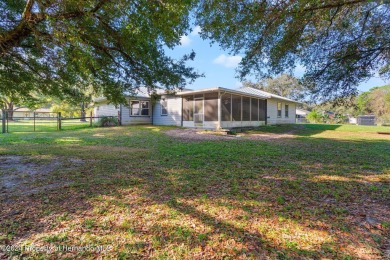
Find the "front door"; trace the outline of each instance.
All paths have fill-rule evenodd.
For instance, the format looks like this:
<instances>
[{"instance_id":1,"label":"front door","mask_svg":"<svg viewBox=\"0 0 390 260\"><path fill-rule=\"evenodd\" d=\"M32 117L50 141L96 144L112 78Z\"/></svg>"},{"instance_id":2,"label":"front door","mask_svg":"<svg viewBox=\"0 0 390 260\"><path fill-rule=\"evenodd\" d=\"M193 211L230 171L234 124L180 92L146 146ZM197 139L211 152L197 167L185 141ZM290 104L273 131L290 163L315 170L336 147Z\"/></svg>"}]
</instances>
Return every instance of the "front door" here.
<instances>
[{"instance_id":1,"label":"front door","mask_svg":"<svg viewBox=\"0 0 390 260\"><path fill-rule=\"evenodd\" d=\"M204 110L203 107L203 98L195 98L194 101L194 123L195 127L203 127Z\"/></svg>"}]
</instances>

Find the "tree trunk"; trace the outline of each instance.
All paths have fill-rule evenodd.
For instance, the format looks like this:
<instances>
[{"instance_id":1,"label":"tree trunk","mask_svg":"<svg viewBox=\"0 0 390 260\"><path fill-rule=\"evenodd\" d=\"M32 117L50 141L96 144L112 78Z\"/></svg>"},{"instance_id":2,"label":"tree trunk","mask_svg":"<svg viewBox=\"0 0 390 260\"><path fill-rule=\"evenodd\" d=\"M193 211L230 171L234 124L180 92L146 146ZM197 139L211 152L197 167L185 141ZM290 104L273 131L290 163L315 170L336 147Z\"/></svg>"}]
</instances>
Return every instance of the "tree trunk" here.
<instances>
[{"instance_id":1,"label":"tree trunk","mask_svg":"<svg viewBox=\"0 0 390 260\"><path fill-rule=\"evenodd\" d=\"M14 106L14 104L11 100L10 102L6 102L5 105L5 110L7 114L8 120L13 120Z\"/></svg>"}]
</instances>

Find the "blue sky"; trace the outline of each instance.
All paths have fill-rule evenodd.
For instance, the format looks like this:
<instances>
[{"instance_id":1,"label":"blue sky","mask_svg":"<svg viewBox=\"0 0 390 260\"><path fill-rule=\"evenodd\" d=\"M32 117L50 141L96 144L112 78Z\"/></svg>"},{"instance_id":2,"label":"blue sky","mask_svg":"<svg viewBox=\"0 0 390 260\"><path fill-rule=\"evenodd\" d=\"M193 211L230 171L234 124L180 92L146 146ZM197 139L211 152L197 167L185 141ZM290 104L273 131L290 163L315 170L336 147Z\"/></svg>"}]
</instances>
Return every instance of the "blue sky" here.
<instances>
[{"instance_id":1,"label":"blue sky","mask_svg":"<svg viewBox=\"0 0 390 260\"><path fill-rule=\"evenodd\" d=\"M217 44L211 46L209 41L204 40L199 37L198 33L201 29L196 26L190 34L181 38L181 45L176 47L174 50L167 50L167 54L178 59L194 50L196 53L195 61L188 62L188 65L194 67L199 73L204 73L205 77L197 79L192 85L187 86L187 88L196 89L215 87L218 86L228 88L236 88L241 86L240 80L236 78L235 70L242 57L229 55L227 51L222 50ZM390 84L390 82L386 82L378 77L372 77L369 81L361 83L358 87L358 91L366 91L372 87ZM295 71L295 75L298 77L303 75L304 70L302 67L298 67ZM255 81L254 77L248 79Z\"/></svg>"}]
</instances>

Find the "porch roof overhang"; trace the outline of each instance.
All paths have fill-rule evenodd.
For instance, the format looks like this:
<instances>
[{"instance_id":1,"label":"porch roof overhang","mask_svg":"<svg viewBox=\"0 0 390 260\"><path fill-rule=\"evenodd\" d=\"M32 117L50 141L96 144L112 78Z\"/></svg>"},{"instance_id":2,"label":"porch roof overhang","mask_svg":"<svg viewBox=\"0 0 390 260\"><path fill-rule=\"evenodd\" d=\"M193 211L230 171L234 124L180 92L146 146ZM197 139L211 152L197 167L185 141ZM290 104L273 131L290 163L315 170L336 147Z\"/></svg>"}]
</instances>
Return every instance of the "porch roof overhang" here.
<instances>
[{"instance_id":1,"label":"porch roof overhang","mask_svg":"<svg viewBox=\"0 0 390 260\"><path fill-rule=\"evenodd\" d=\"M269 95L261 95L253 93L244 92L244 91L230 89L226 88L219 87L215 87L213 88L203 89L199 90L185 91L181 92L177 92L176 95L182 96L187 95L200 94L214 92L222 92L226 93L239 95L244 96L253 97L261 99L267 99L272 97Z\"/></svg>"}]
</instances>

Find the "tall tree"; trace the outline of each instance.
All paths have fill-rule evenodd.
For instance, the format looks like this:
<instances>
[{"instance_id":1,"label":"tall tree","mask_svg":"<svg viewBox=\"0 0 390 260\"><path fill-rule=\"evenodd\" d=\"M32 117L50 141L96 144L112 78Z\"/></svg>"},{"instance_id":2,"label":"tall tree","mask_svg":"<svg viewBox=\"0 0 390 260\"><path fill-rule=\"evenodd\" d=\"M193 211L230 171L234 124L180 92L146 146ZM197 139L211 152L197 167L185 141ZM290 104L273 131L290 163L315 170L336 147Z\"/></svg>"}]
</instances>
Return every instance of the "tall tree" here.
<instances>
[{"instance_id":1,"label":"tall tree","mask_svg":"<svg viewBox=\"0 0 390 260\"><path fill-rule=\"evenodd\" d=\"M164 46L172 48L179 43L181 37L189 28L189 12L193 6L190 0L181 1L171 0L157 1L141 0L137 1L127 0L50 0L3 0L0 4L0 93L9 96L15 94L28 95L33 91L38 91L48 95L72 95L74 87L82 85L92 86L114 102L120 102L124 91L130 91L139 86L145 85L152 88L161 87L182 86L200 76L191 68L186 66L186 61L194 58L194 53L187 54L180 60L175 60L164 54Z\"/></svg>"},{"instance_id":2,"label":"tall tree","mask_svg":"<svg viewBox=\"0 0 390 260\"><path fill-rule=\"evenodd\" d=\"M386 85L384 86L371 88L370 90L362 93L357 97L356 102L359 114L374 114L379 120L379 122L386 123L390 123L390 85Z\"/></svg>"},{"instance_id":3,"label":"tall tree","mask_svg":"<svg viewBox=\"0 0 390 260\"><path fill-rule=\"evenodd\" d=\"M243 83L244 86L256 88L278 95L290 98L294 100L304 100L307 95L308 90L305 86L300 83L298 79L293 76L287 74L283 74L275 78L267 78L256 83L251 82L247 81Z\"/></svg>"},{"instance_id":4,"label":"tall tree","mask_svg":"<svg viewBox=\"0 0 390 260\"><path fill-rule=\"evenodd\" d=\"M299 64L306 68L304 78L307 83L313 86L313 92L328 99L356 94L356 87L359 83L368 79L376 73L380 73L385 78L390 78L390 5L388 1L342 0L332 0L316 1L310 0L282 1L262 0L258 1L246 0L238 1L215 0L200 2L197 11L197 22L202 28L202 36L220 43L223 48L230 50L232 54L245 54L238 69L242 78L252 73L261 78L279 74L285 71L291 71Z\"/></svg>"}]
</instances>

